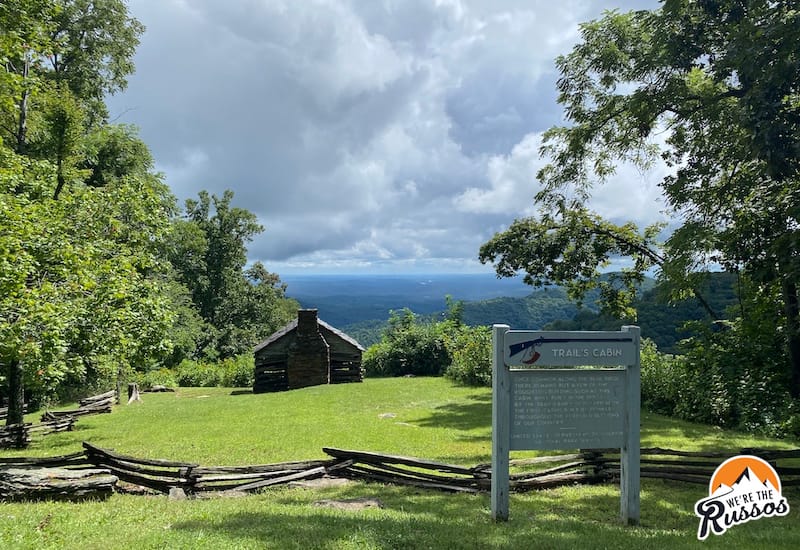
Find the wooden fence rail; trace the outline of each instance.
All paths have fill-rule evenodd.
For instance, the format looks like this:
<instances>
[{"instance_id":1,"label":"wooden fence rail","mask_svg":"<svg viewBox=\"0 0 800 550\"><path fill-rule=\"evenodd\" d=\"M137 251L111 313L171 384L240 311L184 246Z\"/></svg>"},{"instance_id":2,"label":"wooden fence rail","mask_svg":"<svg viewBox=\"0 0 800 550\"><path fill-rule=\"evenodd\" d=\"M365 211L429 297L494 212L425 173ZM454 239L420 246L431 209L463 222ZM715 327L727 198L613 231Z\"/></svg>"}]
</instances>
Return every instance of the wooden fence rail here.
<instances>
[{"instance_id":1,"label":"wooden fence rail","mask_svg":"<svg viewBox=\"0 0 800 550\"><path fill-rule=\"evenodd\" d=\"M0 448L24 448L30 444L32 434L41 435L64 431L72 431L77 417L85 415L103 413L110 413L116 398L116 391L112 390L99 395L88 397L80 401L80 405L78 409L67 411L47 411L42 414L40 423L35 424L27 423L7 425L0 428ZM7 412L7 409L0 409L0 413Z\"/></svg>"},{"instance_id":2,"label":"wooden fence rail","mask_svg":"<svg viewBox=\"0 0 800 550\"><path fill-rule=\"evenodd\" d=\"M0 407L0 421L5 420L7 419L8 411L8 407ZM27 413L28 411L28 405L26 402L23 406L23 413Z\"/></svg>"},{"instance_id":3,"label":"wooden fence rail","mask_svg":"<svg viewBox=\"0 0 800 550\"><path fill-rule=\"evenodd\" d=\"M261 465L235 466L197 467L190 472L191 486L190 491L226 490L249 491L259 487L250 487L250 485L261 482L282 483L285 477L304 473L306 478L325 474L328 467L332 466L332 461L316 460L314 461L289 462ZM292 478L284 481L286 482L296 480ZM321 467L323 471L319 471Z\"/></svg>"},{"instance_id":4,"label":"wooden fence rail","mask_svg":"<svg viewBox=\"0 0 800 550\"><path fill-rule=\"evenodd\" d=\"M111 402L112 403L116 401L117 395L117 390L109 390L107 392L93 396L88 397L83 399L79 401L79 407L86 407L98 404L99 403Z\"/></svg>"},{"instance_id":5,"label":"wooden fence rail","mask_svg":"<svg viewBox=\"0 0 800 550\"><path fill-rule=\"evenodd\" d=\"M491 467L485 464L469 467L410 457L362 451L331 448L322 449L331 459L242 466L202 466L194 463L157 459L136 458L83 442L84 452L65 456L39 459L19 458L0 459L0 472L15 468L43 468L56 467L72 469L92 468L123 481L165 493L178 488L189 494L211 491L252 491L295 481L327 476L456 492L487 492L491 485ZM617 450L601 449L568 454L511 460L510 491L521 492L577 484L614 482L619 480L619 455ZM800 486L800 462L785 463L800 458L800 449L785 451L754 449L707 452L691 452L667 449L642 449L641 477L708 484L715 469L725 458L742 454L753 454L769 460L779 475L783 486ZM38 491L46 493L37 480Z\"/></svg>"},{"instance_id":6,"label":"wooden fence rail","mask_svg":"<svg viewBox=\"0 0 800 550\"><path fill-rule=\"evenodd\" d=\"M0 458L0 469L8 467L28 467L30 468L41 467L81 468L91 465L85 452L78 452L70 454L50 457L6 457Z\"/></svg>"},{"instance_id":7,"label":"wooden fence rail","mask_svg":"<svg viewBox=\"0 0 800 550\"><path fill-rule=\"evenodd\" d=\"M96 396L86 398L80 401L77 409L62 411L47 411L42 414L41 420L45 421L68 417L77 417L95 414L110 413L113 405L116 401L116 389Z\"/></svg>"},{"instance_id":8,"label":"wooden fence rail","mask_svg":"<svg viewBox=\"0 0 800 550\"><path fill-rule=\"evenodd\" d=\"M98 467L106 468L120 479L127 482L167 493L174 487L186 489L191 481L187 472L198 464L157 459L143 459L120 454L113 451L97 447L87 442L82 442L87 454L88 461Z\"/></svg>"},{"instance_id":9,"label":"wooden fence rail","mask_svg":"<svg viewBox=\"0 0 800 550\"><path fill-rule=\"evenodd\" d=\"M46 421L36 424L29 423L13 424L0 427L0 448L23 448L28 446L32 439L32 434L41 435L65 431L72 431L75 421L73 417L66 417Z\"/></svg>"},{"instance_id":10,"label":"wooden fence rail","mask_svg":"<svg viewBox=\"0 0 800 550\"><path fill-rule=\"evenodd\" d=\"M116 486L117 480L108 470L95 468L88 460L85 451L66 455L41 458L15 457L0 458L0 500L66 499L71 500L83 498L105 498L112 494Z\"/></svg>"}]
</instances>

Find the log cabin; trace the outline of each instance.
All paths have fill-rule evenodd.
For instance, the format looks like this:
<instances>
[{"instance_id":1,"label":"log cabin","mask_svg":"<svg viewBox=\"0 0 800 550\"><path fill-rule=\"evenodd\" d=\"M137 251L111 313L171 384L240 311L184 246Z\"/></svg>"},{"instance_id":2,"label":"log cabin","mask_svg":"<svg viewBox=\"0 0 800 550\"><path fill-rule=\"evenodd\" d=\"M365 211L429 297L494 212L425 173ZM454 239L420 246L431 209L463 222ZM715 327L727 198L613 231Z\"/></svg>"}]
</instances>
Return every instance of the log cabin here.
<instances>
[{"instance_id":1,"label":"log cabin","mask_svg":"<svg viewBox=\"0 0 800 550\"><path fill-rule=\"evenodd\" d=\"M300 309L296 319L259 344L254 350L255 364L253 393L281 391L323 384L357 382L362 382L362 355L364 348L354 339L318 318L318 311L314 309Z\"/></svg>"}]
</instances>

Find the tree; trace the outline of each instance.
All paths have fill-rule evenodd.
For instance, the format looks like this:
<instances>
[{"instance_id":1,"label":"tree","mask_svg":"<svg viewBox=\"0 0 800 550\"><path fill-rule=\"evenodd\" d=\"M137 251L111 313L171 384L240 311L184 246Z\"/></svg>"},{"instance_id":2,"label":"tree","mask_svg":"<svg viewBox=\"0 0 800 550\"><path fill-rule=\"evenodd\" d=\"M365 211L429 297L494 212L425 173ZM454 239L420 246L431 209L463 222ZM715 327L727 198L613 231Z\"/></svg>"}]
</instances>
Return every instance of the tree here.
<instances>
[{"instance_id":1,"label":"tree","mask_svg":"<svg viewBox=\"0 0 800 550\"><path fill-rule=\"evenodd\" d=\"M9 0L0 5L0 90L0 124L6 141L13 144L15 151L21 154L27 153L30 114L40 97L56 90L68 90L81 104L86 114L86 128L95 128L106 123L107 115L104 97L127 87L127 76L134 71L133 56L144 28L135 18L129 17L124 0Z\"/></svg>"},{"instance_id":2,"label":"tree","mask_svg":"<svg viewBox=\"0 0 800 550\"><path fill-rule=\"evenodd\" d=\"M284 297L285 289L277 275L270 273L259 261L247 268L247 252L246 243L263 230L255 215L247 210L232 206L233 193L229 189L220 198L204 191L200 192L197 200L186 200L186 219L175 221L166 254L176 271L181 282L191 290L193 301L200 315L209 328L204 342L200 343L201 353L213 358L226 358L248 351L259 341L290 320L296 313L297 303Z\"/></svg>"},{"instance_id":3,"label":"tree","mask_svg":"<svg viewBox=\"0 0 800 550\"><path fill-rule=\"evenodd\" d=\"M133 57L139 42L139 37L144 31L144 26L129 14L124 0L58 0L53 22L50 26L50 39L55 46L47 57L50 70L46 75L52 80L65 83L75 95L85 101L93 123L103 123L108 116L104 101L105 96L127 88L127 76L134 71Z\"/></svg>"},{"instance_id":4,"label":"tree","mask_svg":"<svg viewBox=\"0 0 800 550\"><path fill-rule=\"evenodd\" d=\"M18 155L0 144L0 312L0 364L6 367L5 377L10 398L8 423L16 423L22 420L22 385L41 393L53 393L68 379L84 381L114 373L117 365L139 362L162 353L169 346L168 333L173 315L163 294L158 274L162 271L156 252L169 224L172 198L165 186L154 176L127 177L100 190L79 185L55 200L51 197L57 182L57 167L49 162Z\"/></svg>"},{"instance_id":5,"label":"tree","mask_svg":"<svg viewBox=\"0 0 800 550\"><path fill-rule=\"evenodd\" d=\"M37 90L39 84L38 71L46 54L53 50L50 38L50 24L55 17L56 7L53 3L45 0L11 0L0 4L0 61L3 69L0 73L0 111L2 115L1 126L7 141L13 144L17 153L24 153L27 136L28 112L31 95Z\"/></svg>"},{"instance_id":6,"label":"tree","mask_svg":"<svg viewBox=\"0 0 800 550\"><path fill-rule=\"evenodd\" d=\"M151 173L153 159L132 128L107 125L104 95L124 88L142 26L128 15L123 0L11 0L0 4L0 242L0 359L10 399L8 423L22 421L22 387L52 396L67 383L81 384L111 377L124 365L142 366L175 353L176 344L168 338L177 316L192 321L180 305L186 291L175 284L162 258L163 242L174 211L174 199L159 177Z\"/></svg>"},{"instance_id":7,"label":"tree","mask_svg":"<svg viewBox=\"0 0 800 550\"><path fill-rule=\"evenodd\" d=\"M57 86L47 92L39 95L39 111L34 114L36 123L32 125L35 131L27 143L27 153L35 157L52 160L56 165L57 184L52 197L57 200L68 179L80 178L81 174L77 170L77 164L81 157L81 148L84 129L85 111L66 86Z\"/></svg>"},{"instance_id":8,"label":"tree","mask_svg":"<svg viewBox=\"0 0 800 550\"><path fill-rule=\"evenodd\" d=\"M131 125L116 124L105 125L88 133L83 140L82 147L82 158L78 168L88 171L84 184L94 187L102 187L129 174L146 174L152 171L154 167L153 159L147 146L137 135L137 129Z\"/></svg>"},{"instance_id":9,"label":"tree","mask_svg":"<svg viewBox=\"0 0 800 550\"><path fill-rule=\"evenodd\" d=\"M661 276L673 285L675 297L693 292L700 274L715 264L742 274L763 286L781 289L783 305L781 324L790 361L789 386L792 396L800 397L800 323L797 283L800 260L800 60L796 46L800 39L800 13L792 3L763 0L665 0L659 10L623 13L613 12L582 26L582 41L567 55L557 59L559 100L571 125L551 128L545 135L542 152L551 162L537 174L543 186L536 198L540 216L520 221L481 247L480 260L496 262L499 276L524 268L532 281L560 283L578 277L577 292L595 285L600 268L614 255L629 255L634 261L620 288L627 292L643 270L657 265ZM659 155L675 170L660 183L673 218L681 224L662 246L657 246L655 227L640 231L632 225L614 225L588 210L587 203L595 187L602 185L620 161L647 167ZM612 302L626 293L611 292Z\"/></svg>"}]
</instances>

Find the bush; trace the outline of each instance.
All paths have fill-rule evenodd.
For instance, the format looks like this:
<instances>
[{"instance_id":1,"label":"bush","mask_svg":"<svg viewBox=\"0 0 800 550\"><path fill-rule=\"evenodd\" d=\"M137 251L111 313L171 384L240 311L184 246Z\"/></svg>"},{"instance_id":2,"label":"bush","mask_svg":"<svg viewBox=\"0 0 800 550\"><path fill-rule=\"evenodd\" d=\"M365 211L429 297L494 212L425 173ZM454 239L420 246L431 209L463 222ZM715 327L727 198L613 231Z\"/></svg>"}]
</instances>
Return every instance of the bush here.
<instances>
[{"instance_id":1,"label":"bush","mask_svg":"<svg viewBox=\"0 0 800 550\"><path fill-rule=\"evenodd\" d=\"M364 354L363 365L367 376L441 375L450 363L450 356L442 338L429 327L419 326L413 329L405 331L389 342L384 341L369 348Z\"/></svg>"},{"instance_id":2,"label":"bush","mask_svg":"<svg viewBox=\"0 0 800 550\"><path fill-rule=\"evenodd\" d=\"M445 373L447 377L459 383L471 386L492 386L492 331L490 327L480 326L477 327L460 327L456 333L448 340L447 344L452 360Z\"/></svg>"},{"instance_id":3,"label":"bush","mask_svg":"<svg viewBox=\"0 0 800 550\"><path fill-rule=\"evenodd\" d=\"M176 374L172 369L162 368L161 369L153 370L143 373L136 373L134 376L134 381L144 390L152 388L153 386L160 385L170 388L174 388L179 385L176 379Z\"/></svg>"},{"instance_id":4,"label":"bush","mask_svg":"<svg viewBox=\"0 0 800 550\"><path fill-rule=\"evenodd\" d=\"M442 375L451 362L442 328L447 323L416 323L414 314L407 310L399 314L393 313L389 321L389 326L380 343L372 346L365 352L362 362L367 376Z\"/></svg>"},{"instance_id":5,"label":"bush","mask_svg":"<svg viewBox=\"0 0 800 550\"><path fill-rule=\"evenodd\" d=\"M183 387L211 387L221 385L222 377L220 370L214 364L207 364L202 362L185 359L177 366L176 379L179 385Z\"/></svg>"},{"instance_id":6,"label":"bush","mask_svg":"<svg viewBox=\"0 0 800 550\"><path fill-rule=\"evenodd\" d=\"M752 308L748 319L739 318L711 327L693 322L693 337L680 343L685 355L675 357L659 354L651 342L644 341L642 349L642 402L649 410L691 421L761 433L776 437L797 437L800 433L800 405L789 396L787 374L789 368L786 355L775 351L784 347L782 331L769 311Z\"/></svg>"},{"instance_id":7,"label":"bush","mask_svg":"<svg viewBox=\"0 0 800 550\"><path fill-rule=\"evenodd\" d=\"M232 358L228 358L222 361L220 365L221 373L221 384L225 387L252 387L254 382L254 358L252 354L243 354Z\"/></svg>"},{"instance_id":8,"label":"bush","mask_svg":"<svg viewBox=\"0 0 800 550\"><path fill-rule=\"evenodd\" d=\"M681 388L687 384L680 357L659 353L655 344L652 340L642 338L640 356L641 362L641 395L642 405L649 410L658 414L673 415L681 400Z\"/></svg>"},{"instance_id":9,"label":"bush","mask_svg":"<svg viewBox=\"0 0 800 550\"><path fill-rule=\"evenodd\" d=\"M238 356L225 359L219 362L194 361L186 359L182 361L174 372L163 368L155 373L161 373L165 380L170 381L172 386L193 387L211 387L215 386L230 387L252 387L254 377L254 357L250 354L243 354ZM166 382L154 382L159 383L169 386Z\"/></svg>"},{"instance_id":10,"label":"bush","mask_svg":"<svg viewBox=\"0 0 800 550\"><path fill-rule=\"evenodd\" d=\"M723 330L706 330L685 343L688 380L694 398L676 409L676 413L683 418L705 422L726 427L733 427L779 436L783 435L780 424L788 418L792 401L789 395L786 374L788 370L788 357L775 351L782 349L782 334L776 327L771 331L765 330L768 319L762 319L760 326L756 327L750 322L737 319L728 324Z\"/></svg>"}]
</instances>

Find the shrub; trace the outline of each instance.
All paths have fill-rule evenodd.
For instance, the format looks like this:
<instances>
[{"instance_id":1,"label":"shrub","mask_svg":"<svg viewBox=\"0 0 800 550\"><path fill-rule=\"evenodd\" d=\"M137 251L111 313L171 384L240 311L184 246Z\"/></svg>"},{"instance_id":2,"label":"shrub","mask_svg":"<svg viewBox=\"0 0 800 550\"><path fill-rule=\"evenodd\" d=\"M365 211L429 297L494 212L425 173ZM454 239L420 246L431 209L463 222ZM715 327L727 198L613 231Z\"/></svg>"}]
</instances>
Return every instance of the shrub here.
<instances>
[{"instance_id":1,"label":"shrub","mask_svg":"<svg viewBox=\"0 0 800 550\"><path fill-rule=\"evenodd\" d=\"M641 342L641 395L642 405L649 410L656 413L668 415L674 415L681 398L681 388L686 384L685 375L682 368L681 359L671 355L659 353L655 344L652 340L643 338Z\"/></svg>"},{"instance_id":2,"label":"shrub","mask_svg":"<svg viewBox=\"0 0 800 550\"><path fill-rule=\"evenodd\" d=\"M642 346L642 399L645 406L654 412L672 415L685 420L762 433L777 437L796 436L800 425L796 417L800 406L792 400L788 392L787 374L788 368L786 355L774 352L783 346L782 335L774 317L753 309L748 319L739 318L711 327L693 323L693 337L681 343L685 355L675 357L658 354L651 342Z\"/></svg>"},{"instance_id":3,"label":"shrub","mask_svg":"<svg viewBox=\"0 0 800 550\"><path fill-rule=\"evenodd\" d=\"M476 327L460 327L450 339L446 342L452 361L445 374L449 378L459 383L471 386L492 386L492 332L490 327L478 326Z\"/></svg>"},{"instance_id":4,"label":"shrub","mask_svg":"<svg viewBox=\"0 0 800 550\"><path fill-rule=\"evenodd\" d=\"M185 359L177 366L176 379L179 385L183 387L211 387L221 385L222 377L219 369L214 364L207 364L202 362Z\"/></svg>"},{"instance_id":5,"label":"shrub","mask_svg":"<svg viewBox=\"0 0 800 550\"><path fill-rule=\"evenodd\" d=\"M211 387L215 386L230 387L249 387L253 385L254 373L254 357L250 354L243 354L238 356L229 358L216 362L197 361L185 359L178 366L174 373L173 384L185 387ZM166 373L173 373L165 369L161 369Z\"/></svg>"},{"instance_id":6,"label":"shrub","mask_svg":"<svg viewBox=\"0 0 800 550\"><path fill-rule=\"evenodd\" d=\"M407 310L399 314L393 312L389 322L389 326L380 343L372 346L365 352L362 362L367 376L437 375L441 375L450 364L451 358L445 343L445 337L440 326L445 323L417 323L414 314Z\"/></svg>"},{"instance_id":7,"label":"shrub","mask_svg":"<svg viewBox=\"0 0 800 550\"><path fill-rule=\"evenodd\" d=\"M221 373L221 384L226 387L252 387L254 380L254 358L252 354L241 354L241 355L223 360L220 365Z\"/></svg>"},{"instance_id":8,"label":"shrub","mask_svg":"<svg viewBox=\"0 0 800 550\"><path fill-rule=\"evenodd\" d=\"M176 379L176 375L173 370L165 368L161 368L156 370L152 370L144 373L136 373L133 380L139 385L141 389L149 389L157 385L161 385L170 388L174 388L179 385Z\"/></svg>"}]
</instances>

